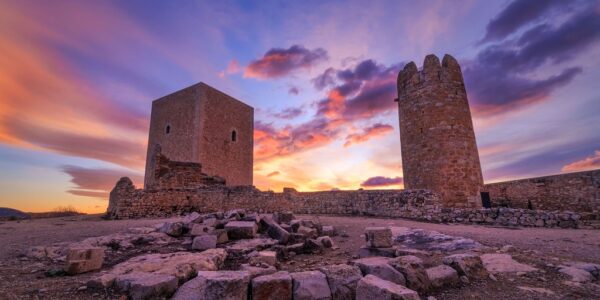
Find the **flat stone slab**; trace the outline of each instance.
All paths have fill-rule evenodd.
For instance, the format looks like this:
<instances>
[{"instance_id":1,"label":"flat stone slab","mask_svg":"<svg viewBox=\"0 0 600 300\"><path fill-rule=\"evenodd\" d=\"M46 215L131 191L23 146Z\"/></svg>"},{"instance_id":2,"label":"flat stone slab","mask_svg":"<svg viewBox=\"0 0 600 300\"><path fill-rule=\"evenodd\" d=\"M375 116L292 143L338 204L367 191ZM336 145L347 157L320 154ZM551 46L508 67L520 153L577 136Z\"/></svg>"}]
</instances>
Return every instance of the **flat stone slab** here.
<instances>
[{"instance_id":1,"label":"flat stone slab","mask_svg":"<svg viewBox=\"0 0 600 300\"><path fill-rule=\"evenodd\" d=\"M392 236L392 232L390 228L384 227L366 227L365 230L365 238L367 247L376 248L385 248L392 247L393 243Z\"/></svg>"},{"instance_id":2,"label":"flat stone slab","mask_svg":"<svg viewBox=\"0 0 600 300\"><path fill-rule=\"evenodd\" d=\"M410 255L395 258L390 260L389 263L392 267L398 271L403 274L406 280L406 287L419 292L425 292L429 290L431 286L431 284L424 267L422 259L418 257Z\"/></svg>"},{"instance_id":3,"label":"flat stone slab","mask_svg":"<svg viewBox=\"0 0 600 300\"><path fill-rule=\"evenodd\" d=\"M362 279L362 273L358 266L353 266L345 264L340 264L336 265L329 265L318 269L326 275L332 295L333 299L355 299L356 295L356 287L359 280Z\"/></svg>"},{"instance_id":4,"label":"flat stone slab","mask_svg":"<svg viewBox=\"0 0 600 300\"><path fill-rule=\"evenodd\" d=\"M69 274L76 274L88 272L101 269L104 259L104 255L105 253L103 248L93 247L87 248L72 248L68 250L66 261L65 272Z\"/></svg>"},{"instance_id":5,"label":"flat stone slab","mask_svg":"<svg viewBox=\"0 0 600 300\"><path fill-rule=\"evenodd\" d=\"M377 299L404 300L420 300L418 293L405 287L372 275L367 275L357 283L356 300L373 300Z\"/></svg>"},{"instance_id":6,"label":"flat stone slab","mask_svg":"<svg viewBox=\"0 0 600 300\"><path fill-rule=\"evenodd\" d=\"M253 266L249 264L242 264L240 267L240 271L245 271L249 273L251 278L276 273L277 269L273 266L263 267Z\"/></svg>"},{"instance_id":7,"label":"flat stone slab","mask_svg":"<svg viewBox=\"0 0 600 300\"><path fill-rule=\"evenodd\" d=\"M444 257L443 259L443 263L450 266L456 270L460 276L466 276L470 278L484 278L488 276L488 272L484 267L481 258L475 254L464 253L462 254L456 254Z\"/></svg>"},{"instance_id":8,"label":"flat stone slab","mask_svg":"<svg viewBox=\"0 0 600 300\"><path fill-rule=\"evenodd\" d=\"M176 290L178 286L178 279L174 276L170 275L141 272L134 272L122 275L117 278L115 284L117 289L127 292L132 300L155 299L170 297Z\"/></svg>"},{"instance_id":9,"label":"flat stone slab","mask_svg":"<svg viewBox=\"0 0 600 300\"><path fill-rule=\"evenodd\" d=\"M253 300L292 300L292 278L288 272L283 271L272 274L257 277L251 280L252 296Z\"/></svg>"},{"instance_id":10,"label":"flat stone slab","mask_svg":"<svg viewBox=\"0 0 600 300\"><path fill-rule=\"evenodd\" d=\"M230 221L225 225L225 229L227 232L229 238L234 240L239 239L251 239L255 237L257 230L257 224L252 221Z\"/></svg>"},{"instance_id":11,"label":"flat stone slab","mask_svg":"<svg viewBox=\"0 0 600 300\"><path fill-rule=\"evenodd\" d=\"M514 260L511 255L507 254L482 254L481 258L483 265L487 271L493 274L502 273L531 272L537 271L538 269L528 265L520 263Z\"/></svg>"},{"instance_id":12,"label":"flat stone slab","mask_svg":"<svg viewBox=\"0 0 600 300\"><path fill-rule=\"evenodd\" d=\"M254 239L246 239L237 241L229 245L227 245L225 249L229 252L240 254L248 253L254 251L259 251L270 247L278 244L278 241L270 238L256 238Z\"/></svg>"},{"instance_id":13,"label":"flat stone slab","mask_svg":"<svg viewBox=\"0 0 600 300\"><path fill-rule=\"evenodd\" d=\"M436 288L440 288L446 286L451 286L457 284L459 281L459 279L457 271L451 267L446 265L441 265L426 269L426 273L432 286Z\"/></svg>"},{"instance_id":14,"label":"flat stone slab","mask_svg":"<svg viewBox=\"0 0 600 300\"><path fill-rule=\"evenodd\" d=\"M291 276L293 280L293 300L322 300L331 299L331 292L327 280L326 275L319 271L307 271L303 272L292 273Z\"/></svg>"},{"instance_id":15,"label":"flat stone slab","mask_svg":"<svg viewBox=\"0 0 600 300\"><path fill-rule=\"evenodd\" d=\"M383 257L369 257L352 261L352 265L353 264L359 267L361 271L365 276L369 274L374 275L385 280L393 282L397 284L405 285L406 281L402 273L393 268L389 263L391 258Z\"/></svg>"},{"instance_id":16,"label":"flat stone slab","mask_svg":"<svg viewBox=\"0 0 600 300\"><path fill-rule=\"evenodd\" d=\"M202 271L198 273L197 277L187 282L180 287L172 298L174 300L209 299L233 300L248 299L248 288L250 281L250 276L247 272L241 271Z\"/></svg>"},{"instance_id":17,"label":"flat stone slab","mask_svg":"<svg viewBox=\"0 0 600 300\"><path fill-rule=\"evenodd\" d=\"M217 236L215 235L202 235L194 237L192 245L192 249L197 250L203 251L204 250L216 248L217 242Z\"/></svg>"},{"instance_id":18,"label":"flat stone slab","mask_svg":"<svg viewBox=\"0 0 600 300\"><path fill-rule=\"evenodd\" d=\"M406 227L390 227L395 242L400 243L403 247L427 251L436 251L451 252L459 250L468 250L483 249L482 245L474 240L458 236L452 236L433 231L421 229L413 229Z\"/></svg>"},{"instance_id":19,"label":"flat stone slab","mask_svg":"<svg viewBox=\"0 0 600 300\"><path fill-rule=\"evenodd\" d=\"M559 272L564 274L570 277L569 280L573 282L584 283L590 282L594 279L593 275L589 272L584 270L573 267L563 267L559 269Z\"/></svg>"}]
</instances>

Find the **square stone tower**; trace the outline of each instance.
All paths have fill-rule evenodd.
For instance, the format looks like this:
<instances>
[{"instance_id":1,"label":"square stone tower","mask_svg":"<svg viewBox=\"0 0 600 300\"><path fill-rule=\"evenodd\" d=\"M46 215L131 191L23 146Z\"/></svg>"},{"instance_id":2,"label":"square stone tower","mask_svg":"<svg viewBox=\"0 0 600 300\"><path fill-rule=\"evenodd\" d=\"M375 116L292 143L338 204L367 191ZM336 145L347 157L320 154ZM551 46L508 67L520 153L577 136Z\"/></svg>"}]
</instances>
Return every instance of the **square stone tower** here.
<instances>
[{"instance_id":1,"label":"square stone tower","mask_svg":"<svg viewBox=\"0 0 600 300\"><path fill-rule=\"evenodd\" d=\"M414 62L409 62L398 75L398 96L401 146L404 182L407 189L428 189L442 194L444 205L448 207L482 207L480 191L483 185L479 156L465 87L461 70L457 61L449 55L445 55L441 63L436 55L428 55L425 59L422 70L418 70Z\"/></svg>"},{"instance_id":2,"label":"square stone tower","mask_svg":"<svg viewBox=\"0 0 600 300\"><path fill-rule=\"evenodd\" d=\"M152 107L145 175L145 187L153 186L155 178L152 174L155 162L154 150L158 144L163 155L172 161L200 163L203 173L224 178L228 186L247 185L253 185L253 126L254 108L201 82L153 101Z\"/></svg>"}]
</instances>

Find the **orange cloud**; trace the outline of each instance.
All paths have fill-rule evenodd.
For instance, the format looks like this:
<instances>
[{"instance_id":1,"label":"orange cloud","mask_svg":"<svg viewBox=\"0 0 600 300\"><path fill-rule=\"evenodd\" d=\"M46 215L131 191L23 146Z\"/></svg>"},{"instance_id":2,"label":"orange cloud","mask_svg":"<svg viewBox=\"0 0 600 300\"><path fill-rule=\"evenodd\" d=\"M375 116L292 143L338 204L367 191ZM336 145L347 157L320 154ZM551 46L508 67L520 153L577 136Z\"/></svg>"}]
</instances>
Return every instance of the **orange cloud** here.
<instances>
[{"instance_id":1,"label":"orange cloud","mask_svg":"<svg viewBox=\"0 0 600 300\"><path fill-rule=\"evenodd\" d=\"M372 126L366 128L360 133L351 134L346 137L346 141L344 144L344 148L354 144L365 142L372 138L382 136L387 134L393 131L393 126L386 124L377 123Z\"/></svg>"},{"instance_id":2,"label":"orange cloud","mask_svg":"<svg viewBox=\"0 0 600 300\"><path fill-rule=\"evenodd\" d=\"M71 183L76 184L74 188L67 191L68 192L75 195L98 198L106 200L110 191L114 186L118 179L124 176L130 177L134 183L139 186L142 181L143 183L143 178L140 174L122 170L112 169L104 169L84 168L70 165L68 166L63 166L62 171L72 177Z\"/></svg>"},{"instance_id":3,"label":"orange cloud","mask_svg":"<svg viewBox=\"0 0 600 300\"><path fill-rule=\"evenodd\" d=\"M287 49L277 48L271 49L265 53L263 57L252 62L245 68L244 77L249 78L266 79L283 77L297 70L309 68L328 58L327 53L324 49L319 48L312 50L307 49L300 45L294 45Z\"/></svg>"},{"instance_id":4,"label":"orange cloud","mask_svg":"<svg viewBox=\"0 0 600 300\"><path fill-rule=\"evenodd\" d=\"M600 169L600 150L597 150L593 155L581 160L566 165L560 170L563 172L569 172L584 171L589 170Z\"/></svg>"}]
</instances>

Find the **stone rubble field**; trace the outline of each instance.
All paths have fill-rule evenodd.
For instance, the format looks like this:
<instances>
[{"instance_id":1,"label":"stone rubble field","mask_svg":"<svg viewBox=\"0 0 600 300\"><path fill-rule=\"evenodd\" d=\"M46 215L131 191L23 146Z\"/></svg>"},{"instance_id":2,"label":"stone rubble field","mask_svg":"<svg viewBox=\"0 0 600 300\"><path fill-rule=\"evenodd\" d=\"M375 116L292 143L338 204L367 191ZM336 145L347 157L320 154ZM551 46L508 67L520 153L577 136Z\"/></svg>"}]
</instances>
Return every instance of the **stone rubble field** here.
<instances>
[{"instance_id":1,"label":"stone rubble field","mask_svg":"<svg viewBox=\"0 0 600 300\"><path fill-rule=\"evenodd\" d=\"M295 216L291 213L258 214L240 210L205 214L194 213L151 226L133 227L121 232L69 242L29 247L16 261L2 261L0 267L0 299L15 299L320 299L561 299L598 299L600 292L600 265L552 256L533 250L523 250L511 245L498 247L488 246L472 239L425 229L394 226L365 226L358 232L348 230L346 225L330 225L315 216Z\"/></svg>"}]
</instances>

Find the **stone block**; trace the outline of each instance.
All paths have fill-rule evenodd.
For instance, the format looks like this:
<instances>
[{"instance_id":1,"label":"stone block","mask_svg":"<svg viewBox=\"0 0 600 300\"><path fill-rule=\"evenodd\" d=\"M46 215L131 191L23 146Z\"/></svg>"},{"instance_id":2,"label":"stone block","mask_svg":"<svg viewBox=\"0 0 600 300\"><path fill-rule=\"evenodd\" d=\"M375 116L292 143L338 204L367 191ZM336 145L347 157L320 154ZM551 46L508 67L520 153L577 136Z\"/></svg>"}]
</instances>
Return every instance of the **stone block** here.
<instances>
[{"instance_id":1,"label":"stone block","mask_svg":"<svg viewBox=\"0 0 600 300\"><path fill-rule=\"evenodd\" d=\"M316 229L304 226L300 226L297 230L297 233L302 235L308 238L315 238L319 235L318 234Z\"/></svg>"},{"instance_id":2,"label":"stone block","mask_svg":"<svg viewBox=\"0 0 600 300\"><path fill-rule=\"evenodd\" d=\"M403 274L406 280L406 287L417 291L421 293L428 291L431 287L431 284L428 277L424 267L423 262L420 258L410 255L399 257L390 260L389 263L392 267L398 271Z\"/></svg>"},{"instance_id":3,"label":"stone block","mask_svg":"<svg viewBox=\"0 0 600 300\"><path fill-rule=\"evenodd\" d=\"M329 265L318 269L325 274L332 294L333 299L346 300L351 300L356 298L356 287L359 280L362 279L362 274L359 267L345 264L340 264L336 265Z\"/></svg>"},{"instance_id":4,"label":"stone block","mask_svg":"<svg viewBox=\"0 0 600 300\"><path fill-rule=\"evenodd\" d=\"M365 230L365 236L367 247L378 248L383 248L392 247L393 243L392 236L392 232L390 228L382 227L367 227Z\"/></svg>"},{"instance_id":5,"label":"stone block","mask_svg":"<svg viewBox=\"0 0 600 300\"><path fill-rule=\"evenodd\" d=\"M390 281L398 284L405 285L406 281L402 273L399 272L395 269L389 264L391 258L381 257L369 257L352 261L352 264L357 265L360 269L364 276L369 274L374 275L388 281Z\"/></svg>"},{"instance_id":6,"label":"stone block","mask_svg":"<svg viewBox=\"0 0 600 300\"><path fill-rule=\"evenodd\" d=\"M279 224L275 223L271 223L268 228L267 230L267 234L272 238L277 240L282 244L286 244L288 241L290 237L290 233L286 230L282 228Z\"/></svg>"},{"instance_id":7,"label":"stone block","mask_svg":"<svg viewBox=\"0 0 600 300\"><path fill-rule=\"evenodd\" d=\"M459 275L463 275L472 278L484 278L488 277L488 272L484 267L481 258L475 254L471 254L466 253L462 254L456 254L444 257L443 263L450 266L456 270Z\"/></svg>"},{"instance_id":8,"label":"stone block","mask_svg":"<svg viewBox=\"0 0 600 300\"><path fill-rule=\"evenodd\" d=\"M257 230L257 226L255 222L243 221L232 221L225 224L225 229L227 232L229 238L234 240L237 239L251 239L255 237Z\"/></svg>"},{"instance_id":9,"label":"stone block","mask_svg":"<svg viewBox=\"0 0 600 300\"><path fill-rule=\"evenodd\" d=\"M331 299L331 292L325 274L318 271L304 271L290 274L293 280L293 300L300 300Z\"/></svg>"},{"instance_id":10,"label":"stone block","mask_svg":"<svg viewBox=\"0 0 600 300\"><path fill-rule=\"evenodd\" d=\"M292 278L288 272L283 271L272 274L255 277L251 282L251 292L253 300L292 300Z\"/></svg>"},{"instance_id":11,"label":"stone block","mask_svg":"<svg viewBox=\"0 0 600 300\"><path fill-rule=\"evenodd\" d=\"M325 248L332 248L334 245L333 240L328 236L322 236L315 239Z\"/></svg>"},{"instance_id":12,"label":"stone block","mask_svg":"<svg viewBox=\"0 0 600 300\"><path fill-rule=\"evenodd\" d=\"M288 224L294 219L294 216L292 212L278 212L273 214L273 220L278 223L281 224L283 223Z\"/></svg>"},{"instance_id":13,"label":"stone block","mask_svg":"<svg viewBox=\"0 0 600 300\"><path fill-rule=\"evenodd\" d=\"M251 278L256 278L254 277L261 276L276 273L277 269L273 266L262 267L258 266L253 266L249 264L244 264L240 265L240 271L243 271L248 272Z\"/></svg>"},{"instance_id":14,"label":"stone block","mask_svg":"<svg viewBox=\"0 0 600 300\"><path fill-rule=\"evenodd\" d=\"M160 229L160 232L162 232L170 236L177 237L181 236L183 234L184 224L181 222L165 222Z\"/></svg>"},{"instance_id":15,"label":"stone block","mask_svg":"<svg viewBox=\"0 0 600 300\"><path fill-rule=\"evenodd\" d=\"M366 275L365 277L358 281L356 295L356 300L371 300L378 299L401 300L420 300L420 296L416 292L405 287L372 275Z\"/></svg>"},{"instance_id":16,"label":"stone block","mask_svg":"<svg viewBox=\"0 0 600 300\"><path fill-rule=\"evenodd\" d=\"M436 288L440 288L446 286L450 286L458 284L459 278L457 271L451 267L444 265L440 265L438 266L426 269L426 273L432 286Z\"/></svg>"},{"instance_id":17,"label":"stone block","mask_svg":"<svg viewBox=\"0 0 600 300\"><path fill-rule=\"evenodd\" d=\"M197 277L187 282L180 287L172 298L174 300L205 299L236 300L248 298L248 288L250 281L250 276L248 272L240 271L202 271L197 273Z\"/></svg>"},{"instance_id":18,"label":"stone block","mask_svg":"<svg viewBox=\"0 0 600 300\"><path fill-rule=\"evenodd\" d=\"M217 244L220 244L227 243L229 240L227 232L225 229L215 229L210 232L211 235L215 235L217 239Z\"/></svg>"},{"instance_id":19,"label":"stone block","mask_svg":"<svg viewBox=\"0 0 600 300\"><path fill-rule=\"evenodd\" d=\"M336 231L334 227L333 226L329 226L325 225L327 226L322 226L322 235L329 236L331 237L336 236Z\"/></svg>"},{"instance_id":20,"label":"stone block","mask_svg":"<svg viewBox=\"0 0 600 300\"><path fill-rule=\"evenodd\" d=\"M322 243L321 242L314 239L307 239L303 244L303 253L320 253L323 249L324 247Z\"/></svg>"},{"instance_id":21,"label":"stone block","mask_svg":"<svg viewBox=\"0 0 600 300\"><path fill-rule=\"evenodd\" d=\"M194 250L199 250L201 251L209 249L216 248L217 242L217 236L213 235L199 235L201 236L197 236L193 239L192 248Z\"/></svg>"},{"instance_id":22,"label":"stone block","mask_svg":"<svg viewBox=\"0 0 600 300\"><path fill-rule=\"evenodd\" d=\"M277 264L277 253L274 251L270 251L266 250L264 251L260 251L258 252L250 258L250 263L253 264L265 264L273 266Z\"/></svg>"},{"instance_id":23,"label":"stone block","mask_svg":"<svg viewBox=\"0 0 600 300\"><path fill-rule=\"evenodd\" d=\"M361 258L372 257L389 257L391 258L396 256L396 249L391 247L387 248L373 248L364 246L360 248L358 252L358 256Z\"/></svg>"},{"instance_id":24,"label":"stone block","mask_svg":"<svg viewBox=\"0 0 600 300\"><path fill-rule=\"evenodd\" d=\"M118 276L115 280L116 287L121 291L127 292L132 300L159 299L169 297L175 292L178 286L178 281L176 277L171 275L141 272L134 272Z\"/></svg>"},{"instance_id":25,"label":"stone block","mask_svg":"<svg viewBox=\"0 0 600 300\"><path fill-rule=\"evenodd\" d=\"M204 224L193 224L190 231L190 235L193 236L197 236L209 234L214 229L212 226L208 226Z\"/></svg>"},{"instance_id":26,"label":"stone block","mask_svg":"<svg viewBox=\"0 0 600 300\"><path fill-rule=\"evenodd\" d=\"M97 247L92 247L88 248L73 248L69 249L67 254L66 261L65 272L69 274L78 274L101 269L104 258L104 249Z\"/></svg>"}]
</instances>

